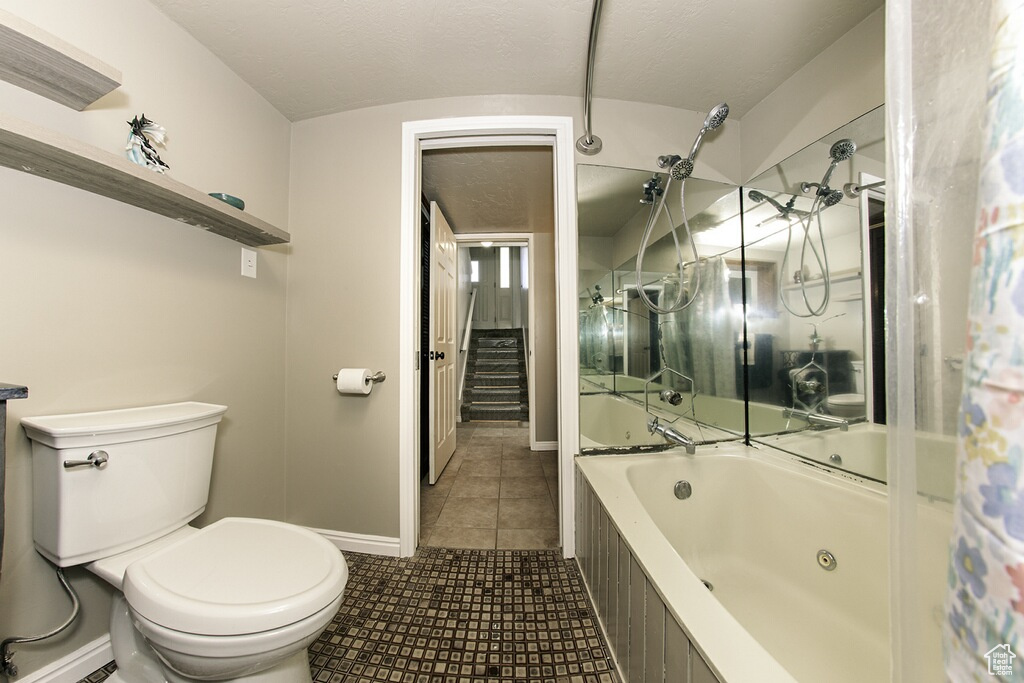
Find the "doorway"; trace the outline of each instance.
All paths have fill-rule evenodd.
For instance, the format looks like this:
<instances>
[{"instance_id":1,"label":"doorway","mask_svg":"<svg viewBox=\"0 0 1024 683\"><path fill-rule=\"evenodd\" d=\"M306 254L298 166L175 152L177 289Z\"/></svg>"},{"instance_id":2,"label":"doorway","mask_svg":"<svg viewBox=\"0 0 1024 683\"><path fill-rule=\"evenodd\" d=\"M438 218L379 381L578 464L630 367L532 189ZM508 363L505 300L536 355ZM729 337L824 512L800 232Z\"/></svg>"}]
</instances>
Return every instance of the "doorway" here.
<instances>
[{"instance_id":1,"label":"doorway","mask_svg":"<svg viewBox=\"0 0 1024 683\"><path fill-rule=\"evenodd\" d=\"M418 416L420 382L424 373L420 363L418 297L420 284L416 264L420 247L419 217L422 149L432 146L465 147L493 144L548 144L554 149L553 177L555 192L554 229L551 239L555 274L555 324L557 373L557 452L559 535L564 557L573 556L574 494L572 483L572 457L578 450L578 408L574 379L578 364L575 317L576 231L574 193L575 179L572 120L566 117L482 117L469 119L445 119L404 123L403 128L403 169L400 304L400 358L399 379L401 390L399 406L400 552L403 556L413 555L418 543L419 485L417 448L420 428Z\"/></svg>"}]
</instances>

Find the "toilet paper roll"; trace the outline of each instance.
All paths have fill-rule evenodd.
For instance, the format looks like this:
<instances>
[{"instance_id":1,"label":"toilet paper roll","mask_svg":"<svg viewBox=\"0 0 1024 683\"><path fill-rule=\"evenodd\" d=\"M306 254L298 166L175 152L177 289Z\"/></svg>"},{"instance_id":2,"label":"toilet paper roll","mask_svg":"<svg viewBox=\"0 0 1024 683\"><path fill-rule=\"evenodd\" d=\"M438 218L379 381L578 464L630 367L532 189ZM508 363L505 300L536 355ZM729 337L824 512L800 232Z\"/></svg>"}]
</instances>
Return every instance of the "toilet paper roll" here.
<instances>
[{"instance_id":1,"label":"toilet paper roll","mask_svg":"<svg viewBox=\"0 0 1024 683\"><path fill-rule=\"evenodd\" d=\"M352 394L367 395L371 392L373 385L368 379L372 373L366 368L344 368L338 371L337 388L338 392L344 394Z\"/></svg>"}]
</instances>

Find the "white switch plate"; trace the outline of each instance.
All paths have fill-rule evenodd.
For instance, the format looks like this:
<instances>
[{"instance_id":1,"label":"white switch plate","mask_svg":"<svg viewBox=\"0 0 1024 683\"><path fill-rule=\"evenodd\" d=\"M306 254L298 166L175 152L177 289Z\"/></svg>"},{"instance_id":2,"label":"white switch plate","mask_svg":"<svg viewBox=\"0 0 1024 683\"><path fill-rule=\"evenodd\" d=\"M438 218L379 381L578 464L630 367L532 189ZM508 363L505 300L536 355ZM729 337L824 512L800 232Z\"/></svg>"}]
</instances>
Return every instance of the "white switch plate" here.
<instances>
[{"instance_id":1,"label":"white switch plate","mask_svg":"<svg viewBox=\"0 0 1024 683\"><path fill-rule=\"evenodd\" d=\"M241 275L252 278L257 278L257 251L243 247L241 250Z\"/></svg>"}]
</instances>

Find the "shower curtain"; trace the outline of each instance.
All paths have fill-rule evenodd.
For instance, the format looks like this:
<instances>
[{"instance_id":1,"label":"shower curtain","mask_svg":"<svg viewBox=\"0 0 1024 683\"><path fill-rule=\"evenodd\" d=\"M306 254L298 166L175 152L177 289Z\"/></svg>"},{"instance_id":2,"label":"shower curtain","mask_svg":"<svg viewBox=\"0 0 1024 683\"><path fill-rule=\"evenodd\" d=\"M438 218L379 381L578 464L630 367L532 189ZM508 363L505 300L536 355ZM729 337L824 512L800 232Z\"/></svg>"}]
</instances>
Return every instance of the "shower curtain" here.
<instances>
[{"instance_id":1,"label":"shower curtain","mask_svg":"<svg viewBox=\"0 0 1024 683\"><path fill-rule=\"evenodd\" d=\"M590 368L601 374L612 373L611 361L614 354L612 329L608 308L599 304L592 304L586 312L581 312L580 319L580 367Z\"/></svg>"},{"instance_id":2,"label":"shower curtain","mask_svg":"<svg viewBox=\"0 0 1024 683\"><path fill-rule=\"evenodd\" d=\"M695 391L700 394L736 398L736 346L728 341L737 339L738 330L728 289L728 270L724 258L720 256L700 261L700 288L692 304L684 310L664 316L660 326L661 336L662 358L665 365L693 379ZM680 391L689 391L690 387L670 374L674 388ZM672 301L677 294L666 286L665 300Z\"/></svg>"},{"instance_id":3,"label":"shower curtain","mask_svg":"<svg viewBox=\"0 0 1024 683\"><path fill-rule=\"evenodd\" d=\"M1024 1L996 0L993 4L993 30L985 133L978 184L978 220L972 266L968 331L968 353L964 377L957 463L957 499L955 508L944 638L947 675L954 681L1024 680Z\"/></svg>"}]
</instances>

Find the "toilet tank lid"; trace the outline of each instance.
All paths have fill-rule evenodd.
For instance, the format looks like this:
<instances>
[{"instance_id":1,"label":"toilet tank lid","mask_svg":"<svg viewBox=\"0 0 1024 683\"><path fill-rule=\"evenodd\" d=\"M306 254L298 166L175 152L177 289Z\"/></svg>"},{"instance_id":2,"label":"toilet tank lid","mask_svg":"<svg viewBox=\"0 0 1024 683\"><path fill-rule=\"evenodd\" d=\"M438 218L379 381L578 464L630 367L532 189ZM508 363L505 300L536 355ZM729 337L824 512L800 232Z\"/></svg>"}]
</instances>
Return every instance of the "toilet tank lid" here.
<instances>
[{"instance_id":1,"label":"toilet tank lid","mask_svg":"<svg viewBox=\"0 0 1024 683\"><path fill-rule=\"evenodd\" d=\"M347 565L340 551L322 536L302 527L270 520L241 518L226 518L127 566L122 588L130 607L136 614L165 628L199 635L241 635L280 628L307 618L328 606L342 594L348 575Z\"/></svg>"},{"instance_id":2,"label":"toilet tank lid","mask_svg":"<svg viewBox=\"0 0 1024 683\"><path fill-rule=\"evenodd\" d=\"M22 418L21 423L30 439L58 449L132 441L188 431L219 422L228 407L221 405L197 402L181 402L175 403L104 411Z\"/></svg>"}]
</instances>

